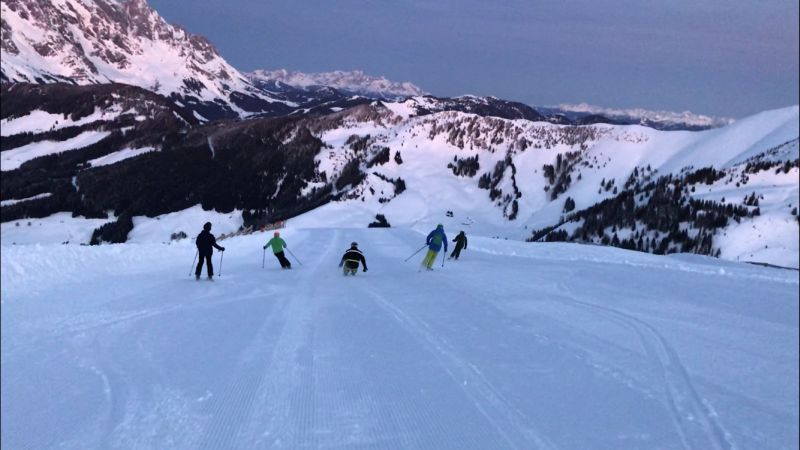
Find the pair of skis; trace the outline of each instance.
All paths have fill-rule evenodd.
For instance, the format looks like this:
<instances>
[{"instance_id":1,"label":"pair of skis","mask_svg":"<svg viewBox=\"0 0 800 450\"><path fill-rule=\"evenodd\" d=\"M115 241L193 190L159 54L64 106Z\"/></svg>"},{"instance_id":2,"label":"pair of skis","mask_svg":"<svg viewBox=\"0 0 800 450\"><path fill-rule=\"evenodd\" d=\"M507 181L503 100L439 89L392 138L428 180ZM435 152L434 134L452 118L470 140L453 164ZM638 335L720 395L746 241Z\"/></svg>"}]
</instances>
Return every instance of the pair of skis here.
<instances>
[{"instance_id":1,"label":"pair of skis","mask_svg":"<svg viewBox=\"0 0 800 450\"><path fill-rule=\"evenodd\" d=\"M421 251L429 245L425 244L419 249L413 253L407 258L403 261L406 262ZM442 265L440 266L444 267L445 257L446 251L442 253ZM423 271L422 270L423 265L421 265L419 272ZM434 270L431 268L426 268L429 270Z\"/></svg>"},{"instance_id":2,"label":"pair of skis","mask_svg":"<svg viewBox=\"0 0 800 450\"><path fill-rule=\"evenodd\" d=\"M265 267L265 261L266 249L267 248L263 249L262 262L262 269L266 268ZM285 250L288 251L291 256L302 266L302 264L299 260L287 247Z\"/></svg>"},{"instance_id":3,"label":"pair of skis","mask_svg":"<svg viewBox=\"0 0 800 450\"><path fill-rule=\"evenodd\" d=\"M223 259L224 251L220 251L219 273L218 276L221 277L222 275L222 263ZM191 276L192 272L195 267L195 261L197 258L199 254L199 250L197 250L195 255L190 269L189 276ZM208 279L213 282L213 279L209 277ZM199 276L197 279L199 280Z\"/></svg>"}]
</instances>

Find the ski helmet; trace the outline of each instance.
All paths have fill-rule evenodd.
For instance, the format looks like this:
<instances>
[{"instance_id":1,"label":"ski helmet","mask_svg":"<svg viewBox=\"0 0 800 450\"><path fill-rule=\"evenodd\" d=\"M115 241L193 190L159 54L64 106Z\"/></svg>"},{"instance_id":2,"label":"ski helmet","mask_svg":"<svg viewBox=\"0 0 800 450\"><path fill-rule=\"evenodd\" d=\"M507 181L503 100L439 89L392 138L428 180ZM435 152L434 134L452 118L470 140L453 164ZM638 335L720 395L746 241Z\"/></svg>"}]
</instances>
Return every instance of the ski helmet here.
<instances>
[{"instance_id":1,"label":"ski helmet","mask_svg":"<svg viewBox=\"0 0 800 450\"><path fill-rule=\"evenodd\" d=\"M206 222L203 227L204 230L210 230L212 226L213 225L209 222Z\"/></svg>"},{"instance_id":2,"label":"ski helmet","mask_svg":"<svg viewBox=\"0 0 800 450\"><path fill-rule=\"evenodd\" d=\"M276 237L280 236L280 232L279 231L275 231L274 234L275 238Z\"/></svg>"},{"instance_id":3,"label":"ski helmet","mask_svg":"<svg viewBox=\"0 0 800 450\"><path fill-rule=\"evenodd\" d=\"M352 248L356 248L358 246L357 242L351 242L351 246Z\"/></svg>"}]
</instances>

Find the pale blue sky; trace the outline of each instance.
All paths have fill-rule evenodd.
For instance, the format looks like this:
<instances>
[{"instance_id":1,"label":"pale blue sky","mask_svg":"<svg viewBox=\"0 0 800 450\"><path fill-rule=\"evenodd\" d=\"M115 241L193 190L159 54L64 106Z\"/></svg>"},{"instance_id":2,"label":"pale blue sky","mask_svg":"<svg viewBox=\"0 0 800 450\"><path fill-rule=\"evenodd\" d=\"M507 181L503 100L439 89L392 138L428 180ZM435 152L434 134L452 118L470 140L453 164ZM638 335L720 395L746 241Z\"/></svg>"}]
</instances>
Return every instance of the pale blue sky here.
<instances>
[{"instance_id":1,"label":"pale blue sky","mask_svg":"<svg viewBox=\"0 0 800 450\"><path fill-rule=\"evenodd\" d=\"M494 2L483 0L378 0L150 0L151 5L167 20L209 38L229 62L242 71L283 68L308 72L357 69L399 81L411 81L435 95L450 96L464 94L493 95L534 105L586 102L604 107L660 109L736 117L798 103L799 1L747 0L511 0Z\"/></svg>"}]
</instances>

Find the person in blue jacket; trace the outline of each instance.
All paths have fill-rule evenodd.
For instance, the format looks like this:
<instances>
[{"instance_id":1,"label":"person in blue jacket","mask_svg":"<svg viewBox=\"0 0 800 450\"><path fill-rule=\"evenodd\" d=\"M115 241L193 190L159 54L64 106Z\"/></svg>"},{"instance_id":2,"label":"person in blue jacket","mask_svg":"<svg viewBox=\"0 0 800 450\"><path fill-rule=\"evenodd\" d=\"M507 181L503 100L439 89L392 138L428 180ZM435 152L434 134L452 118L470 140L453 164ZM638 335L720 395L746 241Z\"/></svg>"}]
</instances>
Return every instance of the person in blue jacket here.
<instances>
[{"instance_id":1,"label":"person in blue jacket","mask_svg":"<svg viewBox=\"0 0 800 450\"><path fill-rule=\"evenodd\" d=\"M436 228L427 235L426 242L428 246L428 251L421 264L428 270L433 270L432 265L443 245L446 253L448 246L448 241L442 224L438 224Z\"/></svg>"}]
</instances>

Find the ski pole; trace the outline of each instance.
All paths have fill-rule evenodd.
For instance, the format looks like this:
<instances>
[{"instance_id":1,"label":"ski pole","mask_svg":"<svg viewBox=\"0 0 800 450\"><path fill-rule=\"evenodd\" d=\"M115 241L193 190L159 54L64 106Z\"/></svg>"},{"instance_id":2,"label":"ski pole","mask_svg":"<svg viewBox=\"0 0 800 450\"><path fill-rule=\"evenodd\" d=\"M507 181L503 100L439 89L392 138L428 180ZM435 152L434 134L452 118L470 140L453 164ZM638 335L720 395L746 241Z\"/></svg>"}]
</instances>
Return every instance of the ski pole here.
<instances>
[{"instance_id":1,"label":"ski pole","mask_svg":"<svg viewBox=\"0 0 800 450\"><path fill-rule=\"evenodd\" d=\"M224 253L224 251L221 251L220 254L220 266L219 275L217 276L221 277L222 275L222 264Z\"/></svg>"},{"instance_id":2,"label":"ski pole","mask_svg":"<svg viewBox=\"0 0 800 450\"><path fill-rule=\"evenodd\" d=\"M264 269L265 265L265 259L266 249L264 248L262 259L262 269Z\"/></svg>"},{"instance_id":3,"label":"ski pole","mask_svg":"<svg viewBox=\"0 0 800 450\"><path fill-rule=\"evenodd\" d=\"M296 256L287 248L285 248L296 261L302 266L302 264Z\"/></svg>"},{"instance_id":4,"label":"ski pole","mask_svg":"<svg viewBox=\"0 0 800 450\"><path fill-rule=\"evenodd\" d=\"M445 250L442 254L443 255L442 258L442 268L444 267L446 252L447 254L446 249Z\"/></svg>"},{"instance_id":5,"label":"ski pole","mask_svg":"<svg viewBox=\"0 0 800 450\"><path fill-rule=\"evenodd\" d=\"M196 252L195 256L194 256L192 264L190 270L189 276L193 275L192 274L192 270L194 269L195 265L195 261L198 255L199 251L199 248Z\"/></svg>"},{"instance_id":6,"label":"ski pole","mask_svg":"<svg viewBox=\"0 0 800 450\"><path fill-rule=\"evenodd\" d=\"M407 258L403 261L407 261L409 260L415 255L425 248L426 246L427 248L427 244L426 244L412 254Z\"/></svg>"}]
</instances>

